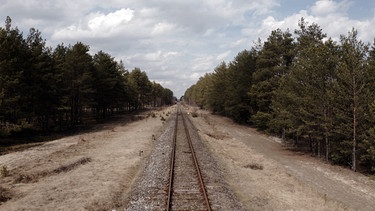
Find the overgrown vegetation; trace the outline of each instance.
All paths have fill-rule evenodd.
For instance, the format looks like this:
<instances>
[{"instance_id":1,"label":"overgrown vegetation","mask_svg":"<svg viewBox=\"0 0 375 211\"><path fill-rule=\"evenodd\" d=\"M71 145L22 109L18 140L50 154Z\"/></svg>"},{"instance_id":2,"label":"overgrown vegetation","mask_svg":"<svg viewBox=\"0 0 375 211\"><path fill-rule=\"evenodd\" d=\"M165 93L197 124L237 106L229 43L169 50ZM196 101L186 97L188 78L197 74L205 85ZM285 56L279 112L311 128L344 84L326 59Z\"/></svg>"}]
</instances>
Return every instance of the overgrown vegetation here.
<instances>
[{"instance_id":1,"label":"overgrown vegetation","mask_svg":"<svg viewBox=\"0 0 375 211\"><path fill-rule=\"evenodd\" d=\"M6 166L2 166L0 170L0 173L1 177L6 177L10 175L10 173L7 167Z\"/></svg>"},{"instance_id":2,"label":"overgrown vegetation","mask_svg":"<svg viewBox=\"0 0 375 211\"><path fill-rule=\"evenodd\" d=\"M3 202L5 202L11 199L12 198L12 194L10 190L0 186L0 205Z\"/></svg>"},{"instance_id":3,"label":"overgrown vegetation","mask_svg":"<svg viewBox=\"0 0 375 211\"><path fill-rule=\"evenodd\" d=\"M357 31L353 29L346 35L341 35L340 40L335 41L328 37L316 23L309 24L302 18L299 22L299 29L294 31L294 36L290 31L274 30L265 42L258 41L250 50L245 50L239 53L232 62L219 64L212 73L207 74L185 92L184 99L186 103L209 109L213 112L230 117L238 122L250 124L266 132L279 135L285 141L292 140L296 149L308 149L314 155L334 163L351 167L354 171L358 170L375 173L375 49L374 45L366 44L358 39Z\"/></svg>"},{"instance_id":4,"label":"overgrown vegetation","mask_svg":"<svg viewBox=\"0 0 375 211\"><path fill-rule=\"evenodd\" d=\"M191 116L194 118L198 117L198 113L197 112L193 112L192 111Z\"/></svg>"},{"instance_id":5,"label":"overgrown vegetation","mask_svg":"<svg viewBox=\"0 0 375 211\"><path fill-rule=\"evenodd\" d=\"M263 170L264 166L263 168L263 165L256 163L250 163L252 164L248 164L243 167L245 168L249 168L253 170Z\"/></svg>"},{"instance_id":6,"label":"overgrown vegetation","mask_svg":"<svg viewBox=\"0 0 375 211\"><path fill-rule=\"evenodd\" d=\"M38 30L31 28L25 39L22 32L12 26L10 17L7 17L4 28L0 27L0 136L4 137L27 130L50 131L58 131L84 124L92 119L101 120L115 114L142 109L146 107L157 107L172 104L173 92L157 83L150 81L146 73L139 68L135 68L131 71L126 70L122 61L118 62L109 54L101 51L92 56L89 52L89 46L79 42L73 45L66 46L62 43L53 49L47 46L45 41Z\"/></svg>"},{"instance_id":7,"label":"overgrown vegetation","mask_svg":"<svg viewBox=\"0 0 375 211\"><path fill-rule=\"evenodd\" d=\"M47 171L43 171L31 174L27 174L21 173L17 175L14 182L17 183L29 183L36 182L41 178L53 175L67 172L75 169L82 165L84 165L91 161L91 158L87 157L83 157L72 163L66 164L67 165L62 165L54 169Z\"/></svg>"}]
</instances>

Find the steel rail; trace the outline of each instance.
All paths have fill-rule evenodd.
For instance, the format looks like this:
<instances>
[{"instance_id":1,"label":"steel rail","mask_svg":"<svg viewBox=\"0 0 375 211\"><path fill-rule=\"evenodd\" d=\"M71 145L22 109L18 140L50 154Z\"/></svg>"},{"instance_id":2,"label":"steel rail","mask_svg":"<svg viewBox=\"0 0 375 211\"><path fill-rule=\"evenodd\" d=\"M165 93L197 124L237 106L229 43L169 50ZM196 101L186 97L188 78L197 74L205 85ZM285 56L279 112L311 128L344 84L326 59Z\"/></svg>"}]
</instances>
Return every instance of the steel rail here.
<instances>
[{"instance_id":1,"label":"steel rail","mask_svg":"<svg viewBox=\"0 0 375 211\"><path fill-rule=\"evenodd\" d=\"M206 206L208 211L211 211L211 207L209 201L206 189L204 183L203 179L198 162L194 149L191 139L189 131L187 127L185 118L184 117L181 113L185 130L188 140L194 162L197 172L201 188L203 195L205 199Z\"/></svg>"},{"instance_id":2,"label":"steel rail","mask_svg":"<svg viewBox=\"0 0 375 211\"><path fill-rule=\"evenodd\" d=\"M183 112L180 111L180 108L178 104L177 108L177 112L173 139L171 154L170 167L169 178L169 182L167 202L167 211L170 211L172 206L172 194L173 192L174 174L175 159L176 153L176 145L177 135L178 119L180 115L182 119L183 120L183 124L188 142L195 168L198 178L200 186L201 191L204 198L205 204L208 211L211 211L211 207L209 201L207 193L199 166L197 158L194 149L186 122Z\"/></svg>"},{"instance_id":3,"label":"steel rail","mask_svg":"<svg viewBox=\"0 0 375 211\"><path fill-rule=\"evenodd\" d=\"M177 111L175 125L173 137L172 149L171 156L170 164L169 183L168 191L167 206L167 211L170 211L171 206L172 192L173 179L175 159L176 145L177 134L178 118L180 111L179 106L177 106Z\"/></svg>"}]
</instances>

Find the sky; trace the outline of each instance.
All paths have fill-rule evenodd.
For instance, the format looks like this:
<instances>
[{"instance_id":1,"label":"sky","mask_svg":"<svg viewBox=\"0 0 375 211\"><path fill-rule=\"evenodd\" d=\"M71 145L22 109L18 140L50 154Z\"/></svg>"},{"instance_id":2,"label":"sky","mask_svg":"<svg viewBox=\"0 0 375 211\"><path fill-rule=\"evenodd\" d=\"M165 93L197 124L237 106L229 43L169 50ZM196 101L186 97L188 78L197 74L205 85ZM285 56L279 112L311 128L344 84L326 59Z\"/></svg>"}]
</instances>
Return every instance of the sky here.
<instances>
[{"instance_id":1,"label":"sky","mask_svg":"<svg viewBox=\"0 0 375 211\"><path fill-rule=\"evenodd\" d=\"M231 62L240 51L251 49L258 38L265 41L272 31L278 29L293 31L298 28L298 22L302 17L309 23L317 23L329 37L338 40L341 34L346 35L353 28L357 30L359 38L366 43L373 43L375 36L375 1L369 0L228 0L78 0L1 0L0 9L0 16L4 21L0 26L4 28L6 16L10 16L12 20L12 26L17 27L27 36L30 28L35 28L39 30L49 46L53 48L62 43L67 45L81 42L90 46L90 53L93 55L101 50L111 55L118 61L122 60L129 71L137 67L146 72L150 80L159 83L164 87L171 89L177 97L182 96L187 88L196 83L198 79L206 73L212 72L222 62Z\"/></svg>"}]
</instances>

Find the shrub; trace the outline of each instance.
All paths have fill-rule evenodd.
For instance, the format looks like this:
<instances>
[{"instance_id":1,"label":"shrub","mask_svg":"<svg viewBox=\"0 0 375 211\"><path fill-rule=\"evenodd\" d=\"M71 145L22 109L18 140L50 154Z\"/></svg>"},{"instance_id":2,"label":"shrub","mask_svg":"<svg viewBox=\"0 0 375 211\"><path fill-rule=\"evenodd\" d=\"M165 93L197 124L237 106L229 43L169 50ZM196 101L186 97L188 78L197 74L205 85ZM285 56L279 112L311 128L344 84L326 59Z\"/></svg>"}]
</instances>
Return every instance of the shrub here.
<instances>
[{"instance_id":1,"label":"shrub","mask_svg":"<svg viewBox=\"0 0 375 211\"><path fill-rule=\"evenodd\" d=\"M197 112L193 112L192 111L191 116L195 118L196 117L198 117L198 113Z\"/></svg>"},{"instance_id":2,"label":"shrub","mask_svg":"<svg viewBox=\"0 0 375 211\"><path fill-rule=\"evenodd\" d=\"M255 170L263 170L263 165L255 163L250 163L252 164L249 164L243 167L248 168Z\"/></svg>"},{"instance_id":3,"label":"shrub","mask_svg":"<svg viewBox=\"0 0 375 211\"><path fill-rule=\"evenodd\" d=\"M6 166L2 166L1 170L0 168L0 173L1 177L5 177L9 176L10 173Z\"/></svg>"},{"instance_id":4,"label":"shrub","mask_svg":"<svg viewBox=\"0 0 375 211\"><path fill-rule=\"evenodd\" d=\"M0 186L0 202L5 202L11 199L12 197L12 193L7 189Z\"/></svg>"}]
</instances>

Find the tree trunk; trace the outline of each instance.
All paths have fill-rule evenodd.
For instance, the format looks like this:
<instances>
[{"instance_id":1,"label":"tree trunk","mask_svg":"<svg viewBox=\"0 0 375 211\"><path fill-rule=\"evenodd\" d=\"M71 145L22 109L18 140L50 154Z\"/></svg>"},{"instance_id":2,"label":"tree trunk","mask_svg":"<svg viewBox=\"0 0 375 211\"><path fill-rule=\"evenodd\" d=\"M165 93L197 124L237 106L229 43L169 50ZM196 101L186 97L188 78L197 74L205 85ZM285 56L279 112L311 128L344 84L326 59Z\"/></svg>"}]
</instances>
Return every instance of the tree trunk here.
<instances>
[{"instance_id":1,"label":"tree trunk","mask_svg":"<svg viewBox=\"0 0 375 211\"><path fill-rule=\"evenodd\" d=\"M319 138L320 139L316 141L318 142L317 145L317 150L318 158L321 158L321 139Z\"/></svg>"},{"instance_id":2,"label":"tree trunk","mask_svg":"<svg viewBox=\"0 0 375 211\"><path fill-rule=\"evenodd\" d=\"M325 141L326 155L325 156L327 162L329 159L329 141L328 136L329 135L325 134Z\"/></svg>"},{"instance_id":3,"label":"tree trunk","mask_svg":"<svg viewBox=\"0 0 375 211\"><path fill-rule=\"evenodd\" d=\"M325 136L324 134L325 142L325 158L327 162L329 159L329 143L328 132L329 130L327 124L328 124L328 120L326 119L328 119L327 115L328 111L327 110L329 109L324 109L324 116L325 128L324 126L325 130Z\"/></svg>"},{"instance_id":4,"label":"tree trunk","mask_svg":"<svg viewBox=\"0 0 375 211\"><path fill-rule=\"evenodd\" d=\"M354 75L353 77L353 141L352 158L352 170L355 171L356 171L356 149L357 141L356 137L357 115L357 101L356 84L356 79Z\"/></svg>"}]
</instances>

